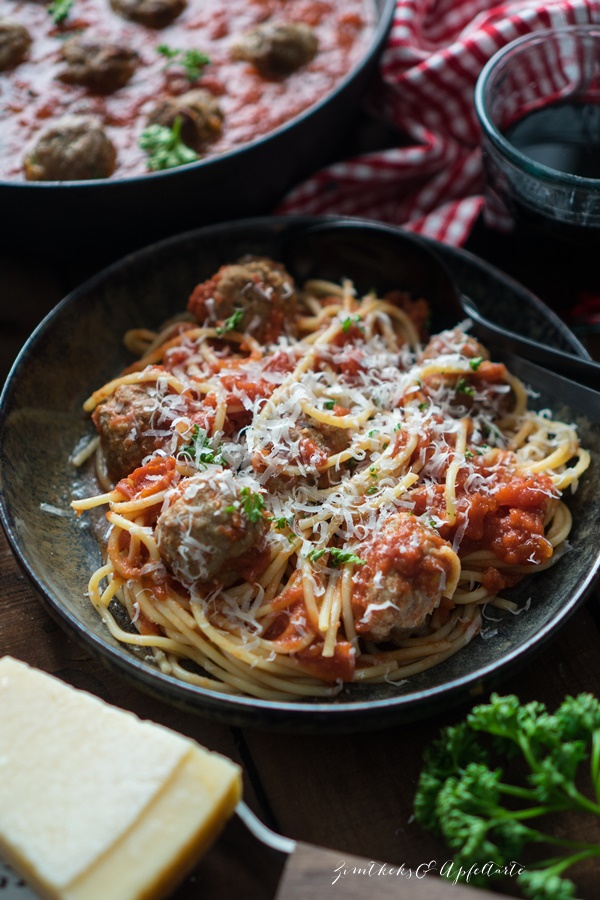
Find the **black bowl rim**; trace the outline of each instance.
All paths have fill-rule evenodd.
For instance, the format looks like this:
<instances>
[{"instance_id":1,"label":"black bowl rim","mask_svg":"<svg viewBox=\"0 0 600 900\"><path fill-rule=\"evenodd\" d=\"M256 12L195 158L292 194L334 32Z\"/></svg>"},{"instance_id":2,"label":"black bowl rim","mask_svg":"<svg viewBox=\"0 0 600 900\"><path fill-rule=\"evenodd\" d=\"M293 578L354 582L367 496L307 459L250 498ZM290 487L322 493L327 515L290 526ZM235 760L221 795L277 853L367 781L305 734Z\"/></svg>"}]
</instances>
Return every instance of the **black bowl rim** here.
<instances>
[{"instance_id":1,"label":"black bowl rim","mask_svg":"<svg viewBox=\"0 0 600 900\"><path fill-rule=\"evenodd\" d=\"M135 685L185 710L231 724L310 731L321 725L329 732L353 731L358 727L383 728L397 721L407 721L421 716L423 704L432 712L443 709L469 695L478 697L484 686L498 682L508 668L514 670L524 664L554 637L567 620L586 599L600 570L600 553L576 590L554 618L546 623L537 633L499 659L448 682L394 698L354 700L336 704L334 697L330 702L272 701L217 692L188 685L147 666L120 646L114 647L84 628L79 620L42 584L22 547L2 490L2 434L21 369L35 353L47 330L64 311L76 306L86 294L132 265L137 266L155 254L166 254L172 246L201 240L204 235L230 231L232 227L250 230L259 226L281 227L329 222L355 222L402 234L404 238L425 244L433 251L443 246L434 240L415 235L401 228L366 219L338 216L264 216L207 226L179 234L150 245L124 257L93 276L66 296L38 325L15 360L0 396L0 519L16 558L49 612L72 635L89 647L105 665L125 676ZM443 251L461 258L529 298L537 308L570 342L578 355L589 355L565 324L537 297L495 267L462 249L444 246Z\"/></svg>"},{"instance_id":2,"label":"black bowl rim","mask_svg":"<svg viewBox=\"0 0 600 900\"><path fill-rule=\"evenodd\" d=\"M113 191L119 190L121 186L160 181L166 178L174 178L186 172L193 171L234 160L245 153L277 139L335 100L364 70L370 66L383 48L384 43L393 23L396 0L383 0L384 6L375 25L371 39L362 57L330 92L296 116L275 129L244 144L216 156L203 159L176 168L121 178L53 181L21 181L0 179L0 190L45 191L61 189L88 191L104 188Z\"/></svg>"}]
</instances>

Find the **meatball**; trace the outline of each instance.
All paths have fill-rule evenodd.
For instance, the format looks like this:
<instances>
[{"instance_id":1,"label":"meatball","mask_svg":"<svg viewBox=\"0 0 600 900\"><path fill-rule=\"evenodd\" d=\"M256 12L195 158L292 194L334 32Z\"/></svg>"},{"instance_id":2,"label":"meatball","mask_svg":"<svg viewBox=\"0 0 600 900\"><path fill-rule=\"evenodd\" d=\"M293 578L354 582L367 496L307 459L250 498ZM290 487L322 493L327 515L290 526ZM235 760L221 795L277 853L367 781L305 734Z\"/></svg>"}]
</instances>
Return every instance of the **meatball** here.
<instances>
[{"instance_id":1,"label":"meatball","mask_svg":"<svg viewBox=\"0 0 600 900\"><path fill-rule=\"evenodd\" d=\"M162 558L173 574L185 584L217 582L227 586L237 581L265 549L269 525L262 513L262 498L246 487L240 487L231 471L205 472L182 481L170 506L159 516L156 527L156 537Z\"/></svg>"},{"instance_id":2,"label":"meatball","mask_svg":"<svg viewBox=\"0 0 600 900\"><path fill-rule=\"evenodd\" d=\"M251 62L261 74L267 77L278 77L288 75L312 60L316 54L319 42L312 29L304 23L290 22L266 22L240 36L232 46L232 55L234 59Z\"/></svg>"},{"instance_id":3,"label":"meatball","mask_svg":"<svg viewBox=\"0 0 600 900\"><path fill-rule=\"evenodd\" d=\"M478 342L475 338L457 329L453 329L433 336L424 349L420 357L420 361L434 359L441 355L456 353L470 359L478 358L489 359L489 354L485 347Z\"/></svg>"},{"instance_id":4,"label":"meatball","mask_svg":"<svg viewBox=\"0 0 600 900\"><path fill-rule=\"evenodd\" d=\"M276 341L286 326L290 330L295 311L296 297L294 282L283 266L267 258L244 257L235 264L223 266L211 279L198 285L193 291L188 304L188 310L201 322L218 324L230 319L235 314L239 314L235 324L235 330L249 333L262 342Z\"/></svg>"},{"instance_id":5,"label":"meatball","mask_svg":"<svg viewBox=\"0 0 600 900\"><path fill-rule=\"evenodd\" d=\"M416 517L408 513L396 513L389 518L375 537L359 545L354 551L366 563L356 568L353 581L352 608L357 633L375 641L385 641L395 636L418 631L425 623L427 616L434 611L443 596L451 597L455 590L460 570L460 563L450 544Z\"/></svg>"},{"instance_id":6,"label":"meatball","mask_svg":"<svg viewBox=\"0 0 600 900\"><path fill-rule=\"evenodd\" d=\"M26 28L18 23L8 19L0 19L0 71L7 69L13 68L19 64L24 58L32 42L31 36Z\"/></svg>"},{"instance_id":7,"label":"meatball","mask_svg":"<svg viewBox=\"0 0 600 900\"><path fill-rule=\"evenodd\" d=\"M139 23L148 27L157 29L164 28L180 15L187 5L186 0L109 0L114 11L123 17Z\"/></svg>"},{"instance_id":8,"label":"meatball","mask_svg":"<svg viewBox=\"0 0 600 900\"><path fill-rule=\"evenodd\" d=\"M96 179L109 177L114 171L116 162L116 149L105 133L99 120L93 117L68 115L57 120L41 135L33 149L25 158L24 163L26 179L32 181L52 181Z\"/></svg>"},{"instance_id":9,"label":"meatball","mask_svg":"<svg viewBox=\"0 0 600 900\"><path fill-rule=\"evenodd\" d=\"M115 43L91 39L84 36L76 36L66 41L62 49L62 56L68 66L59 76L63 82L82 85L100 93L111 93L122 87L130 80L139 58L135 51Z\"/></svg>"},{"instance_id":10,"label":"meatball","mask_svg":"<svg viewBox=\"0 0 600 900\"><path fill-rule=\"evenodd\" d=\"M124 384L119 386L107 400L97 406L93 414L92 418L100 437L100 441L110 476L116 481L130 474L133 470L141 465L144 458L152 453L166 441L168 432L161 436L154 427L159 406L157 399L149 393L147 388L143 386Z\"/></svg>"},{"instance_id":11,"label":"meatball","mask_svg":"<svg viewBox=\"0 0 600 900\"><path fill-rule=\"evenodd\" d=\"M218 137L222 128L223 114L217 101L211 93L202 89L197 89L163 101L156 107L149 117L149 123L168 127L172 127L176 119L180 117L182 121L181 130L181 138L187 146L199 151L208 143Z\"/></svg>"}]
</instances>

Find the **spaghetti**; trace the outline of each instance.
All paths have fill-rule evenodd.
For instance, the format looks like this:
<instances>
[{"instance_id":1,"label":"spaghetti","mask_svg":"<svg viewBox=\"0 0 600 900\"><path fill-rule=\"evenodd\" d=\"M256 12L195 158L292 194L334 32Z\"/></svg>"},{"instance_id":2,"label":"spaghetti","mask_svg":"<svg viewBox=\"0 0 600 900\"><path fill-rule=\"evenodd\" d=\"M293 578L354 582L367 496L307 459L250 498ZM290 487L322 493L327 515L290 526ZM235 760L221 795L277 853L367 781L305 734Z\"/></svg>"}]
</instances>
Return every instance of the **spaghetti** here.
<instances>
[{"instance_id":1,"label":"spaghetti","mask_svg":"<svg viewBox=\"0 0 600 900\"><path fill-rule=\"evenodd\" d=\"M273 699L330 696L348 682L397 682L440 663L465 646L479 632L486 603L516 611L502 591L554 562L569 533L572 518L560 495L575 486L590 462L573 426L553 420L549 412L528 411L525 386L460 329L423 340L426 305L399 293L358 297L352 285L312 280L298 290L283 266L254 257L223 268L193 291L186 316L170 322L158 333L138 329L126 334L126 345L141 359L91 396L85 405L100 434L74 461L79 464L94 453L102 494L72 503L78 513L107 504L110 527L104 564L90 577L89 597L116 639L151 651L161 671L206 689ZM122 625L117 609L125 609L130 625Z\"/></svg>"}]
</instances>

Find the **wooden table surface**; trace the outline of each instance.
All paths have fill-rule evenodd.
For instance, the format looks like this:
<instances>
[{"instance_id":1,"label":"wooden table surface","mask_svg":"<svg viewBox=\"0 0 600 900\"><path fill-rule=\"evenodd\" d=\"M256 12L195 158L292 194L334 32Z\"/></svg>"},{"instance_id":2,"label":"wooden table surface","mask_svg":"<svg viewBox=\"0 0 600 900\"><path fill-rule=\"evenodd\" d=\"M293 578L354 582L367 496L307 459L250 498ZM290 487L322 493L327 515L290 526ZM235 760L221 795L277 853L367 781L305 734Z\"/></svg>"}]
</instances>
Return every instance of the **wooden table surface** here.
<instances>
[{"instance_id":1,"label":"wooden table surface","mask_svg":"<svg viewBox=\"0 0 600 900\"><path fill-rule=\"evenodd\" d=\"M412 820L412 802L424 749L442 725L456 721L466 713L466 707L453 709L443 716L383 731L346 736L275 734L257 728L241 730L214 723L199 716L186 715L138 691L105 668L65 634L46 613L12 555L4 536L0 533L0 655L9 654L49 672L116 705L173 728L234 759L243 766L246 801L266 823L286 836L336 850L340 861L350 854L413 868L433 860L440 866L449 857L448 851ZM58 265L54 260L38 261L29 250L15 250L0 256L0 383L23 341L39 320L65 293L110 260L102 251ZM505 692L516 692L522 701L543 700L553 709L565 695L587 690L600 694L600 607L595 593L562 630L556 641L502 687ZM269 900L275 896L284 858L260 845L235 817L192 875L173 896L178 900L195 897L211 900L225 896ZM376 877L351 891L350 878L333 886L334 868L320 886L310 883L313 896L377 896ZM590 899L598 896L598 873L589 868L581 874L581 895Z\"/></svg>"}]
</instances>

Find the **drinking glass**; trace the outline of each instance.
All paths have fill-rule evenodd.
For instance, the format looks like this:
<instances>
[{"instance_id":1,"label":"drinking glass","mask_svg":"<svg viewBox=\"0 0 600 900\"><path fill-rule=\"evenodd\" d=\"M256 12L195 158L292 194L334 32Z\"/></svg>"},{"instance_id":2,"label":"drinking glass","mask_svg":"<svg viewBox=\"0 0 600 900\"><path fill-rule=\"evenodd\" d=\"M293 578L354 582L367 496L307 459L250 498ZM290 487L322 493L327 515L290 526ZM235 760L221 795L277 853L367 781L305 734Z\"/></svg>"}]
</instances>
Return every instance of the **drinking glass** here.
<instances>
[{"instance_id":1,"label":"drinking glass","mask_svg":"<svg viewBox=\"0 0 600 900\"><path fill-rule=\"evenodd\" d=\"M568 26L532 33L513 41L495 54L483 68L476 85L475 106L482 133L482 149L486 186L486 220L493 226L516 229L527 239L543 241L547 251L556 249L563 264L569 259L566 249L575 252L585 262L593 244L600 250L600 26Z\"/></svg>"}]
</instances>

